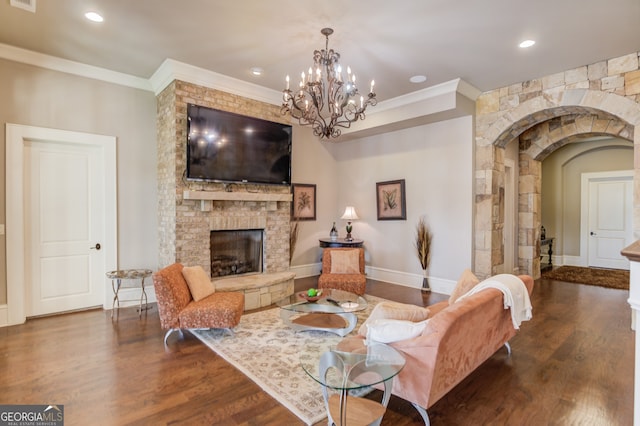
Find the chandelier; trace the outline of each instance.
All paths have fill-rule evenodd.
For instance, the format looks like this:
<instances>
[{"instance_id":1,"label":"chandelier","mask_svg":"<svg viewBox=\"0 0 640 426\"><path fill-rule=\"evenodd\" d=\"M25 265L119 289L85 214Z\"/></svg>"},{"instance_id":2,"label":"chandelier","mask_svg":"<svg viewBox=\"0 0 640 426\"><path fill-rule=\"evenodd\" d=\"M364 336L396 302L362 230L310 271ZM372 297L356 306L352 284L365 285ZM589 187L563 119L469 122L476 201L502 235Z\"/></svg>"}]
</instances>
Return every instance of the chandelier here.
<instances>
[{"instance_id":1,"label":"chandelier","mask_svg":"<svg viewBox=\"0 0 640 426\"><path fill-rule=\"evenodd\" d=\"M361 96L357 100L358 90L356 83L356 77L348 66L344 79L342 68L339 63L340 53L328 48L329 35L333 34L333 28L324 28L320 31L326 38L325 50L315 50L313 58L314 62L313 68L309 68L308 73L302 72L298 90L291 91L289 76L286 76L286 87L283 91L283 103L281 110L283 115L288 113L302 125L312 126L314 135L322 138L338 138L341 134L341 128L349 128L352 122L365 118L365 110L370 105L375 106L377 103L373 79L371 82L370 91L366 97Z\"/></svg>"}]
</instances>

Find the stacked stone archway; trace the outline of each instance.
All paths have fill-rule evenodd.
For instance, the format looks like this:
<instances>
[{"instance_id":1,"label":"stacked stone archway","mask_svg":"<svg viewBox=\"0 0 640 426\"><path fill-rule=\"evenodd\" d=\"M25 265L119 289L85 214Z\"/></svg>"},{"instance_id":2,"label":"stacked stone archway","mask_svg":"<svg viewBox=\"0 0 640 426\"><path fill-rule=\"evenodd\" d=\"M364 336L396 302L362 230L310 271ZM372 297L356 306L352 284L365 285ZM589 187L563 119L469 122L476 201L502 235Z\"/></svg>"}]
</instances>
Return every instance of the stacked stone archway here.
<instances>
[{"instance_id":1,"label":"stacked stone archway","mask_svg":"<svg viewBox=\"0 0 640 426\"><path fill-rule=\"evenodd\" d=\"M485 93L479 97L476 110L475 207L474 270L479 277L486 277L503 271L504 258L502 238L504 223L505 147L512 142L517 142L519 147L518 252L518 265L520 272L530 274L536 278L540 276L539 249L541 202L541 161L560 147L587 137L606 135L633 141L636 176L640 175L640 73L637 53L579 69ZM637 237L640 233L640 179L636 177L634 181L634 231ZM568 82L582 74L585 80ZM610 85L614 78L618 85Z\"/></svg>"}]
</instances>

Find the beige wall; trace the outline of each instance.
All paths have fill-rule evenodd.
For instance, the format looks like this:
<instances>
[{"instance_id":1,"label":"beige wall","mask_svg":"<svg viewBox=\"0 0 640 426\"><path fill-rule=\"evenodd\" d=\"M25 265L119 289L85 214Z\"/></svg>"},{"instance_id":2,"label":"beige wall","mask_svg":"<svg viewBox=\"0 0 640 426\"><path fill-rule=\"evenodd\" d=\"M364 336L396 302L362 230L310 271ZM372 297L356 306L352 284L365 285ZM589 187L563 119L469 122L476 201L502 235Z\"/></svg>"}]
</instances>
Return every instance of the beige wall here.
<instances>
[{"instance_id":1,"label":"beige wall","mask_svg":"<svg viewBox=\"0 0 640 426\"><path fill-rule=\"evenodd\" d=\"M292 266L297 266L313 264L319 262L321 254L318 244L318 239L328 237L332 221L339 222L336 216L338 197L341 185L338 175L338 165L331 153L331 142L321 142L312 132L310 128L296 125L294 129L294 137L292 151L292 183L316 184L316 221L301 221L299 227L299 236L292 259Z\"/></svg>"},{"instance_id":2,"label":"beige wall","mask_svg":"<svg viewBox=\"0 0 640 426\"><path fill-rule=\"evenodd\" d=\"M577 142L564 146L553 153L542 162L542 224L545 228L547 237L555 237L554 248L554 256L580 256L581 188L581 173L587 173L626 170L633 170L633 143L624 140L608 138L604 140Z\"/></svg>"},{"instance_id":3,"label":"beige wall","mask_svg":"<svg viewBox=\"0 0 640 426\"><path fill-rule=\"evenodd\" d=\"M156 174L156 143L155 124L156 114L155 97L153 93L0 59L0 122L3 126L0 135L0 166L4 170L0 177L0 223L5 223L5 205L12 200L5 200L5 123L11 123L109 135L117 137L118 223L118 266L123 268L132 267L156 268L157 263ZM0 235L0 304L6 303L6 274L5 237Z\"/></svg>"},{"instance_id":4,"label":"beige wall","mask_svg":"<svg viewBox=\"0 0 640 426\"><path fill-rule=\"evenodd\" d=\"M353 223L353 236L365 240L368 265L380 272L389 271L410 274L415 286L420 286L422 272L413 247L415 227L420 216L424 215L434 234L432 263L429 272L431 277L448 280L457 280L463 270L472 265L472 217L473 205L472 116L460 118L336 144L321 143L309 133L294 143L294 180L303 183L314 183L318 185L318 207L317 222L303 222L302 237L292 263L298 265L319 261L318 238L328 237L332 222L336 221L340 236L344 236L346 222L340 219L346 205L354 205L360 220ZM375 182L406 179L407 220L389 221L377 221Z\"/></svg>"}]
</instances>

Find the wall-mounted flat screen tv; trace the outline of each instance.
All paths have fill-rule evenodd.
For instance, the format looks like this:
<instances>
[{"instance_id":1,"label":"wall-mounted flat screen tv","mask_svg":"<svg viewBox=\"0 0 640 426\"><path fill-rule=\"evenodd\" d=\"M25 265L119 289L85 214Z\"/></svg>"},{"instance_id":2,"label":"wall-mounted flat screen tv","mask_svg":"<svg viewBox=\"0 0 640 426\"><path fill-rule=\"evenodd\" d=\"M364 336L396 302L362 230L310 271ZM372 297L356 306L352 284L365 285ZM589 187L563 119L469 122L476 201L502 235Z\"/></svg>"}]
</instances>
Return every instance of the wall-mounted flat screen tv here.
<instances>
[{"instance_id":1,"label":"wall-mounted flat screen tv","mask_svg":"<svg viewBox=\"0 0 640 426\"><path fill-rule=\"evenodd\" d=\"M186 179L219 182L234 182L287 185L291 184L291 162L292 126L195 105L188 103L187 135L188 133Z\"/></svg>"}]
</instances>

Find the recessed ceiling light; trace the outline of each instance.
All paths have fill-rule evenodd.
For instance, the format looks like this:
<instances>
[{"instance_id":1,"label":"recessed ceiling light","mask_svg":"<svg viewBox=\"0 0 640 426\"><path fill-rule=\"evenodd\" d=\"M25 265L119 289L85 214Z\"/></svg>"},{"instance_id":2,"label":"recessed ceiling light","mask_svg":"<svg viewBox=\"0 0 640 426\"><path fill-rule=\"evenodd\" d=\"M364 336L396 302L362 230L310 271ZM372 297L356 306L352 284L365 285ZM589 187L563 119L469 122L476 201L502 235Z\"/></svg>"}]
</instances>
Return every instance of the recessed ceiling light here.
<instances>
[{"instance_id":1,"label":"recessed ceiling light","mask_svg":"<svg viewBox=\"0 0 640 426\"><path fill-rule=\"evenodd\" d=\"M536 42L533 40L523 40L519 45L520 48L527 48L533 46Z\"/></svg>"},{"instance_id":2,"label":"recessed ceiling light","mask_svg":"<svg viewBox=\"0 0 640 426\"><path fill-rule=\"evenodd\" d=\"M415 83L421 83L427 80L427 77L423 75L416 75L409 78L410 82Z\"/></svg>"},{"instance_id":3,"label":"recessed ceiling light","mask_svg":"<svg viewBox=\"0 0 640 426\"><path fill-rule=\"evenodd\" d=\"M263 71L263 69L259 67L253 67L252 69L251 67L251 72L254 76L258 76L262 75Z\"/></svg>"},{"instance_id":4,"label":"recessed ceiling light","mask_svg":"<svg viewBox=\"0 0 640 426\"><path fill-rule=\"evenodd\" d=\"M84 16L89 20L95 22L102 22L105 20L104 19L100 14L96 12L90 11L91 12L86 12Z\"/></svg>"}]
</instances>

